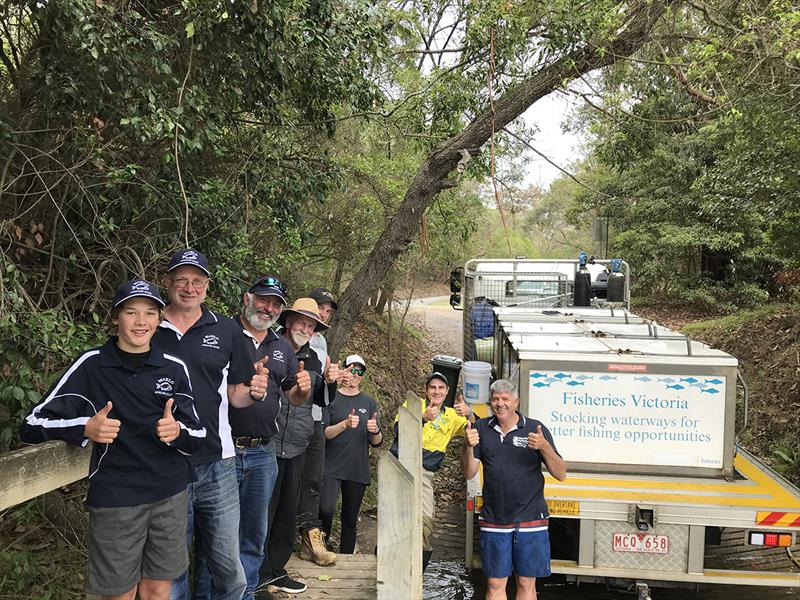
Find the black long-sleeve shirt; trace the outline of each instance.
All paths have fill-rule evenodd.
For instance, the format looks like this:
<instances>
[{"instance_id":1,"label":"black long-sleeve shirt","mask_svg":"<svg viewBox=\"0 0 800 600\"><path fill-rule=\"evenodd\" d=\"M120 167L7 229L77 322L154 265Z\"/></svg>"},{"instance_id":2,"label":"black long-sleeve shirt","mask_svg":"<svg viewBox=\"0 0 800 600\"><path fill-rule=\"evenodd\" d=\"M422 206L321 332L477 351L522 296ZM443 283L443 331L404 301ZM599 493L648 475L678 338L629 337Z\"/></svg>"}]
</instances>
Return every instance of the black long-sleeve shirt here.
<instances>
[{"instance_id":1,"label":"black long-sleeve shirt","mask_svg":"<svg viewBox=\"0 0 800 600\"><path fill-rule=\"evenodd\" d=\"M76 359L21 424L20 435L23 442L36 443L57 439L84 447L90 440L83 435L86 423L111 401L113 405L108 417L121 421L119 433L111 444L94 444L90 463L88 504L96 507L133 506L156 501L172 496L185 488L192 477L192 469L185 456L195 451L205 439L206 432L195 411L188 369L180 359L152 348L146 361L137 368L123 365L112 337L103 346L85 352ZM172 414L180 426L180 436L170 443L161 442L156 431L157 421L162 418L168 398L173 398Z\"/></svg>"}]
</instances>

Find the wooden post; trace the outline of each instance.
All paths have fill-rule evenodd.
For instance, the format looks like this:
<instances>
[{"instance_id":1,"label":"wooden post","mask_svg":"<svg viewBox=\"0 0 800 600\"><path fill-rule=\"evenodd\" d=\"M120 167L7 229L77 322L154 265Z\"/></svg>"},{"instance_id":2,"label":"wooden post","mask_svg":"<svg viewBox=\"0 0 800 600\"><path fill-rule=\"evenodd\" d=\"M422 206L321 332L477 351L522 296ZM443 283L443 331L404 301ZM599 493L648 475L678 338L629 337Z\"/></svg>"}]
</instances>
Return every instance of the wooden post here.
<instances>
[{"instance_id":1,"label":"wooden post","mask_svg":"<svg viewBox=\"0 0 800 600\"><path fill-rule=\"evenodd\" d=\"M72 446L60 441L52 441L27 447L0 455L0 511L86 477L88 473L91 444L83 448Z\"/></svg>"},{"instance_id":2,"label":"wooden post","mask_svg":"<svg viewBox=\"0 0 800 600\"><path fill-rule=\"evenodd\" d=\"M410 600L422 600L422 524L421 479L422 461L421 424L417 397L410 394L409 401L410 409L401 407L398 416L399 460L387 451L382 452L378 465L379 494L378 499L378 543L377 584L378 600L395 600L400 597Z\"/></svg>"}]
</instances>

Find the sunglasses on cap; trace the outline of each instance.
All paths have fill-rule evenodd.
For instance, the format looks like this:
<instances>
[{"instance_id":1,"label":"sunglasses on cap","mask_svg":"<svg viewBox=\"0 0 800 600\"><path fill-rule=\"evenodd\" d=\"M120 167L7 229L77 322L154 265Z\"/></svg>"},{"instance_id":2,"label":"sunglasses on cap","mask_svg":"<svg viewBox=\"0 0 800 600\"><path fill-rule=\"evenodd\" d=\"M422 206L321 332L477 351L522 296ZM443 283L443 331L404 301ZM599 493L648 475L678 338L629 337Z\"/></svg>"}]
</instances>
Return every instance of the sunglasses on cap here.
<instances>
[{"instance_id":1,"label":"sunglasses on cap","mask_svg":"<svg viewBox=\"0 0 800 600\"><path fill-rule=\"evenodd\" d=\"M260 279L255 283L258 284L263 285L271 287L275 287L285 294L287 290L286 286L279 280L276 277L267 276Z\"/></svg>"},{"instance_id":2,"label":"sunglasses on cap","mask_svg":"<svg viewBox=\"0 0 800 600\"><path fill-rule=\"evenodd\" d=\"M362 367L350 367L349 372L355 375L362 376L364 375L366 369Z\"/></svg>"}]
</instances>

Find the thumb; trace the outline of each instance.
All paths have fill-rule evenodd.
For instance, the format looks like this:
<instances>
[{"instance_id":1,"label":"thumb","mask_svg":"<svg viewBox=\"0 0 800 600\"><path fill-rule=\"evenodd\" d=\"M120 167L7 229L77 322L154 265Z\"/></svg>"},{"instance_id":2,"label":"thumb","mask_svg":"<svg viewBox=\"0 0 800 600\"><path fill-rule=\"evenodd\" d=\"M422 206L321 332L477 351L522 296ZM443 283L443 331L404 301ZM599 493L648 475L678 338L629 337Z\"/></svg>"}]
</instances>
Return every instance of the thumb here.
<instances>
[{"instance_id":1,"label":"thumb","mask_svg":"<svg viewBox=\"0 0 800 600\"><path fill-rule=\"evenodd\" d=\"M97 414L102 416L105 417L109 414L110 410L114 407L113 406L111 401L107 402L106 406L101 409Z\"/></svg>"},{"instance_id":2,"label":"thumb","mask_svg":"<svg viewBox=\"0 0 800 600\"><path fill-rule=\"evenodd\" d=\"M261 361L254 363L255 371L256 369L256 374L263 374L265 369L264 363Z\"/></svg>"},{"instance_id":3,"label":"thumb","mask_svg":"<svg viewBox=\"0 0 800 600\"><path fill-rule=\"evenodd\" d=\"M472 428L472 422L468 420L467 421L466 429L471 430Z\"/></svg>"},{"instance_id":4,"label":"thumb","mask_svg":"<svg viewBox=\"0 0 800 600\"><path fill-rule=\"evenodd\" d=\"M351 414L350 412L351 417L353 414L354 416L356 412L355 409L352 409Z\"/></svg>"},{"instance_id":5,"label":"thumb","mask_svg":"<svg viewBox=\"0 0 800 600\"><path fill-rule=\"evenodd\" d=\"M331 364L330 357L328 356L326 356L325 368L327 369L329 368Z\"/></svg>"},{"instance_id":6,"label":"thumb","mask_svg":"<svg viewBox=\"0 0 800 600\"><path fill-rule=\"evenodd\" d=\"M542 434L542 427L543 426L539 425L537 427L537 432L538 434Z\"/></svg>"},{"instance_id":7,"label":"thumb","mask_svg":"<svg viewBox=\"0 0 800 600\"><path fill-rule=\"evenodd\" d=\"M165 419L173 417L172 410L174 402L174 398L170 397L167 401L164 408L163 417Z\"/></svg>"},{"instance_id":8,"label":"thumb","mask_svg":"<svg viewBox=\"0 0 800 600\"><path fill-rule=\"evenodd\" d=\"M373 420L377 420L378 414L376 411L375 414L374 412L371 418Z\"/></svg>"},{"instance_id":9,"label":"thumb","mask_svg":"<svg viewBox=\"0 0 800 600\"><path fill-rule=\"evenodd\" d=\"M300 371L304 371L304 361L299 361L298 368L298 372Z\"/></svg>"}]
</instances>

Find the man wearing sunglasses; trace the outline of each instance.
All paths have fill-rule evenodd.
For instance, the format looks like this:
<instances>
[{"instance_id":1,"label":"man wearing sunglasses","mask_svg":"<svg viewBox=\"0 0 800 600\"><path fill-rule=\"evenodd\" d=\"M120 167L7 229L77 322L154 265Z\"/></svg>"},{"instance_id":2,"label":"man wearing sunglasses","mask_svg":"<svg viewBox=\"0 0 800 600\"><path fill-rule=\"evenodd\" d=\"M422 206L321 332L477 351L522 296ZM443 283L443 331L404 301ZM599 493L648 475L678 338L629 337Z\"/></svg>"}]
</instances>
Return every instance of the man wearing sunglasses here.
<instances>
[{"instance_id":1,"label":"man wearing sunglasses","mask_svg":"<svg viewBox=\"0 0 800 600\"><path fill-rule=\"evenodd\" d=\"M326 444L322 420L323 409L316 404L311 407L314 424L314 430L305 453L305 464L301 480L300 499L298 509L298 527L301 542L299 555L302 559L312 561L321 567L335 563L335 554L327 549L324 542L322 523L319 515ZM319 287L309 292L309 297L317 302L320 319L327 324L338 306L332 293L325 288ZM326 338L323 331L317 331L312 336L308 344L316 354L321 364L327 366L333 362L328 355ZM324 405L327 406L334 398L329 393L328 386L324 386Z\"/></svg>"},{"instance_id":2,"label":"man wearing sunglasses","mask_svg":"<svg viewBox=\"0 0 800 600\"><path fill-rule=\"evenodd\" d=\"M234 317L245 340L257 372L268 376L268 384L265 390L255 390L264 393L264 401L245 409L229 408L229 418L236 455L236 470L239 487L240 517L239 541L241 562L245 572L246 588L242 600L252 600L259 580L259 570L264 557L264 547L268 531L268 507L278 473L274 437L278 433L277 418L281 404L281 395L285 394L292 406L302 405L308 397L311 384L309 373L300 369L291 343L272 329L286 303L287 288L277 277L265 276L255 281L243 295L243 307L240 315Z\"/></svg>"}]
</instances>

